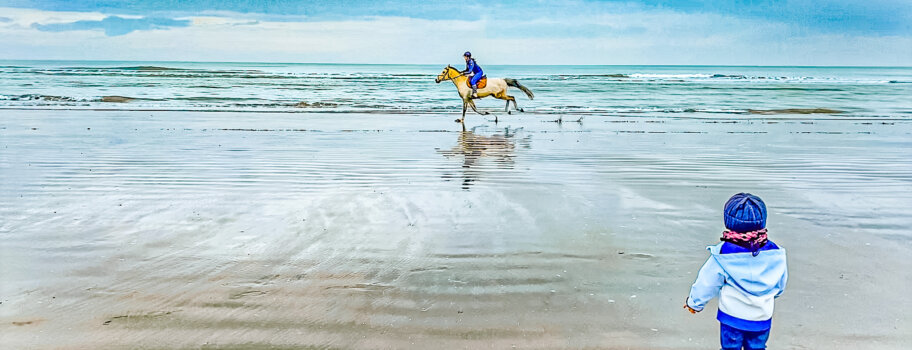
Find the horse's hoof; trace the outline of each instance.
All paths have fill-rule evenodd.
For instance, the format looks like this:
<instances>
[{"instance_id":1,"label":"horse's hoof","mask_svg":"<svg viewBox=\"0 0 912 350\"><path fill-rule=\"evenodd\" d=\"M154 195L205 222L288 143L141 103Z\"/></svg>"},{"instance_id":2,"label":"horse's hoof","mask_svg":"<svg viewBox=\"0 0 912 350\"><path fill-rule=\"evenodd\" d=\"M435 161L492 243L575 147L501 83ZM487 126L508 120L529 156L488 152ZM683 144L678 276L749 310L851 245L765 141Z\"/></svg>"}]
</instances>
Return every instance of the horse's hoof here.
<instances>
[{"instance_id":1,"label":"horse's hoof","mask_svg":"<svg viewBox=\"0 0 912 350\"><path fill-rule=\"evenodd\" d=\"M463 121L460 119L456 119L453 121L458 123Z\"/></svg>"},{"instance_id":2,"label":"horse's hoof","mask_svg":"<svg viewBox=\"0 0 912 350\"><path fill-rule=\"evenodd\" d=\"M524 109L520 108L519 111L521 112L525 112Z\"/></svg>"},{"instance_id":3,"label":"horse's hoof","mask_svg":"<svg viewBox=\"0 0 912 350\"><path fill-rule=\"evenodd\" d=\"M512 115L512 111L508 111L507 113L508 115Z\"/></svg>"}]
</instances>

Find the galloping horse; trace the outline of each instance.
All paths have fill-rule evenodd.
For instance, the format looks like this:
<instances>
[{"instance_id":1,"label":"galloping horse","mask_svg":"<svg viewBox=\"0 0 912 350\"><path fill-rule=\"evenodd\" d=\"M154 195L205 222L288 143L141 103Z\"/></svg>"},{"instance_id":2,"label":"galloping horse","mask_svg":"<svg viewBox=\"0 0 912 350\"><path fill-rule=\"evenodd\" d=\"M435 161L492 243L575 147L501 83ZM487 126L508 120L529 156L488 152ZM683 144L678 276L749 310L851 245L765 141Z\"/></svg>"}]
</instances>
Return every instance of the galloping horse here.
<instances>
[{"instance_id":1,"label":"galloping horse","mask_svg":"<svg viewBox=\"0 0 912 350\"><path fill-rule=\"evenodd\" d=\"M492 96L498 99L506 100L505 112L510 113L509 106L512 101L515 110L524 111L518 107L515 98L507 94L508 86L519 88L527 95L530 100L534 98L534 93L514 79L506 78L487 78L487 85L483 88L477 89L477 97L472 97L472 89L467 83L468 78L457 69L449 65L436 78L436 83L449 80L454 83L463 102L462 118L456 121L464 124L465 115L467 108L471 107L472 110L481 115L487 115L489 112L482 113L477 110L473 99Z\"/></svg>"}]
</instances>

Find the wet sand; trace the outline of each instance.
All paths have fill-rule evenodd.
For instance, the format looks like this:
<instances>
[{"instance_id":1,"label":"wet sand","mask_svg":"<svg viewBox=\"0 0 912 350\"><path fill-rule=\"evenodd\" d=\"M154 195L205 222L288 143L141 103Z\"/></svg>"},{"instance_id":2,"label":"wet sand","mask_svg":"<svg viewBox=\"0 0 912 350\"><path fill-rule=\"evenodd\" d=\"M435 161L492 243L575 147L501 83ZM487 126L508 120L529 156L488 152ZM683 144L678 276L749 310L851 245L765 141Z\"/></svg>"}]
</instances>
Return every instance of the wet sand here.
<instances>
[{"instance_id":1,"label":"wet sand","mask_svg":"<svg viewBox=\"0 0 912 350\"><path fill-rule=\"evenodd\" d=\"M463 133L450 115L300 114L63 111L2 111L0 138L0 342L8 349L249 349L506 348L702 349L718 347L714 303L695 317L680 308L696 273L721 232L721 205L732 194L744 190L761 196L768 203L770 237L788 250L791 277L788 290L777 302L770 347L782 349L902 349L912 347L910 276L912 245L912 121L901 118L857 119L823 115L690 115L686 118L641 115L586 116L581 123L553 123L554 115L503 116L499 125L471 115Z\"/></svg>"}]
</instances>

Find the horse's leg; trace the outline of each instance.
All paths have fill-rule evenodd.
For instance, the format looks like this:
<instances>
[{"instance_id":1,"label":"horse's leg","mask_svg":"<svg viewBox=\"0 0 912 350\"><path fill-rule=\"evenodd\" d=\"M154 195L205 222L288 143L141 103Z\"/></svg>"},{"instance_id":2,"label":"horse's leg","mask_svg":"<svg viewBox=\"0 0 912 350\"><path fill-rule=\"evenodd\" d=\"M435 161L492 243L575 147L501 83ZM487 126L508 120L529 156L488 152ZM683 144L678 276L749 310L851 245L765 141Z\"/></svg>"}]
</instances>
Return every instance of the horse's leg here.
<instances>
[{"instance_id":1,"label":"horse's leg","mask_svg":"<svg viewBox=\"0 0 912 350\"><path fill-rule=\"evenodd\" d=\"M473 111L481 115L486 115L491 113L488 112L483 112L485 113L480 112L477 110L475 105L473 101L472 100L469 104Z\"/></svg>"},{"instance_id":2,"label":"horse's leg","mask_svg":"<svg viewBox=\"0 0 912 350\"><path fill-rule=\"evenodd\" d=\"M511 101L513 103L514 109L515 110L520 112L524 112L524 110L519 108L517 104L516 100L514 96L507 95L504 99L507 100L507 104L508 106Z\"/></svg>"},{"instance_id":3,"label":"horse's leg","mask_svg":"<svg viewBox=\"0 0 912 350\"><path fill-rule=\"evenodd\" d=\"M464 100L463 106L462 117L461 119L456 120L456 122L464 122L465 116L465 114L467 110L467 102Z\"/></svg>"},{"instance_id":4,"label":"horse's leg","mask_svg":"<svg viewBox=\"0 0 912 350\"><path fill-rule=\"evenodd\" d=\"M508 95L506 97L507 110L509 107L509 105L511 101L512 101L515 110L519 111L519 109L517 105L515 97Z\"/></svg>"},{"instance_id":5,"label":"horse's leg","mask_svg":"<svg viewBox=\"0 0 912 350\"><path fill-rule=\"evenodd\" d=\"M507 100L506 104L504 112L505 112L510 115L509 106L509 97L503 90L499 92L494 94L493 93L493 97L498 98L496 99ZM497 118L495 115L495 120L496 122Z\"/></svg>"}]
</instances>

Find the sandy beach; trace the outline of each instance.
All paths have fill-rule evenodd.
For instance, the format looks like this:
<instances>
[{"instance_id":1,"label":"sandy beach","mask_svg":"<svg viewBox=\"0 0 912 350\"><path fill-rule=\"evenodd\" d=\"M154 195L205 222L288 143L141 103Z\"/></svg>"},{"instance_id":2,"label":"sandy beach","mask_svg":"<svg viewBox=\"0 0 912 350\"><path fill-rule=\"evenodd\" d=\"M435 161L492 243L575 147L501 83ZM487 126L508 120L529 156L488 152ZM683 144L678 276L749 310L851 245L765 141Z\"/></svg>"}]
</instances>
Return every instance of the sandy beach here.
<instances>
[{"instance_id":1,"label":"sandy beach","mask_svg":"<svg viewBox=\"0 0 912 350\"><path fill-rule=\"evenodd\" d=\"M503 117L498 124L473 115L463 133L450 114L244 113L4 110L0 119L0 340L9 349L377 349L385 348L702 349L719 347L714 303L697 316L680 309L697 271L722 231L721 206L732 193L747 191L762 196L768 205L770 238L788 250L791 279L787 292L776 303L770 349L908 349L912 344L912 302L909 298L912 239L912 121L903 117L864 118L790 114L653 116L615 115L580 117L526 114Z\"/></svg>"},{"instance_id":2,"label":"sandy beach","mask_svg":"<svg viewBox=\"0 0 912 350\"><path fill-rule=\"evenodd\" d=\"M0 0L0 350L419 350L480 349L678 350L762 348L796 350L912 350L912 1L558 1L272 0L266 1Z\"/></svg>"}]
</instances>

